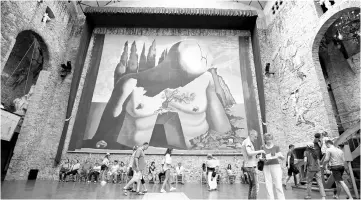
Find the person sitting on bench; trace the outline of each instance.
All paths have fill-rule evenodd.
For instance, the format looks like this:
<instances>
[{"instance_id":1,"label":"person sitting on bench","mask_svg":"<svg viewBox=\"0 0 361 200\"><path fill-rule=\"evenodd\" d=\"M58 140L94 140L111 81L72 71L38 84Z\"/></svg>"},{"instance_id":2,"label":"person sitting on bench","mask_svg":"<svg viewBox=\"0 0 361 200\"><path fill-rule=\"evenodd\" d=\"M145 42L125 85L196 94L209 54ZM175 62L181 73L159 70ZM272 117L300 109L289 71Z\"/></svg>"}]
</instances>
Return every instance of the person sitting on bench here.
<instances>
[{"instance_id":1,"label":"person sitting on bench","mask_svg":"<svg viewBox=\"0 0 361 200\"><path fill-rule=\"evenodd\" d=\"M177 177L175 177L175 179L176 181L178 176L182 176L181 177L181 184L184 184L184 175L185 177L184 169L185 171L184 167L183 167L181 162L179 162L177 167L176 168L176 174L175 174Z\"/></svg>"}]
</instances>

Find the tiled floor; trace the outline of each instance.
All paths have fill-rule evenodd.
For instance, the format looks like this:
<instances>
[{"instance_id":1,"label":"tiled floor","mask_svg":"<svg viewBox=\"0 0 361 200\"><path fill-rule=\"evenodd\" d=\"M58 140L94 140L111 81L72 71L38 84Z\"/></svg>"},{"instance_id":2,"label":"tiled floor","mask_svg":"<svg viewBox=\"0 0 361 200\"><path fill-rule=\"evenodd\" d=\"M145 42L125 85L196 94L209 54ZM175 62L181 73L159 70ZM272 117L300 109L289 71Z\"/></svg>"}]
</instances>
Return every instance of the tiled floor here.
<instances>
[{"instance_id":1,"label":"tiled floor","mask_svg":"<svg viewBox=\"0 0 361 200\"><path fill-rule=\"evenodd\" d=\"M132 193L125 197L121 189L125 184L107 184L103 186L94 183L74 182L39 181L4 181L1 185L1 198L10 199L8 198L22 199L26 198L27 199L141 199L145 196L140 196ZM189 183L184 185L176 184L177 193L183 193L190 199L247 199L248 189L248 185L238 184L220 184L218 190L210 192L207 190L206 186L199 183ZM286 199L303 199L306 190L297 189L293 190L289 188L285 193ZM150 193L158 193L160 189L160 184L147 184L149 194ZM259 199L266 199L266 192L264 184L260 185ZM320 194L314 191L312 195L314 199L320 199ZM166 200L176 200L176 197L171 197L171 194ZM332 194L328 193L328 199L332 199ZM160 198L164 198L167 196L163 196Z\"/></svg>"}]
</instances>

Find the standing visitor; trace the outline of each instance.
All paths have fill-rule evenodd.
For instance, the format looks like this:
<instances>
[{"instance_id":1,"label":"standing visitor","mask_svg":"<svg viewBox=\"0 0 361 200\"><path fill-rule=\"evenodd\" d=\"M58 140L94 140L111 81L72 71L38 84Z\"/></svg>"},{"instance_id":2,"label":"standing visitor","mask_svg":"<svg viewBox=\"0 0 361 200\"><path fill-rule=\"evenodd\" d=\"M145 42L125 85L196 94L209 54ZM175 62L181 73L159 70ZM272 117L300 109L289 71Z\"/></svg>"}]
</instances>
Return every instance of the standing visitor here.
<instances>
[{"instance_id":1,"label":"standing visitor","mask_svg":"<svg viewBox=\"0 0 361 200\"><path fill-rule=\"evenodd\" d=\"M280 150L279 146L273 144L273 136L268 133L264 135L265 144L263 148L265 152L266 159L265 161L263 170L265 178L265 182L267 193L267 199L271 199L271 200L275 199L274 197L273 186L275 186L277 200L278 199L284 200L285 198L282 186L282 169L278 159L284 160L284 157L280 151Z\"/></svg>"},{"instance_id":2,"label":"standing visitor","mask_svg":"<svg viewBox=\"0 0 361 200\"><path fill-rule=\"evenodd\" d=\"M307 144L306 150L304 153L304 162L306 166L304 168L305 173L307 171L306 175L307 181L307 195L304 199L311 199L311 192L312 182L313 178L315 178L318 184L320 192L321 195L323 200L325 199L325 193L321 177L322 175L319 161L318 156L314 147L314 144L310 143L311 144Z\"/></svg>"},{"instance_id":3,"label":"standing visitor","mask_svg":"<svg viewBox=\"0 0 361 200\"><path fill-rule=\"evenodd\" d=\"M165 173L165 179L161 188L161 193L166 193L166 191L164 189L167 184L169 185L170 191L173 191L177 189L171 186L170 178L170 172L172 161L171 155L172 151L171 147L170 149L169 147L166 151L164 160L163 164L164 163L163 169Z\"/></svg>"},{"instance_id":4,"label":"standing visitor","mask_svg":"<svg viewBox=\"0 0 361 200\"><path fill-rule=\"evenodd\" d=\"M244 156L244 171L248 174L249 182L249 188L248 199L257 199L257 195L259 188L258 178L257 171L257 165L258 161L257 156L259 154L265 153L265 151L264 150L260 150L256 151L254 147L253 142L255 142L258 136L256 135L258 134L255 130L251 130L248 137L242 142L242 152Z\"/></svg>"},{"instance_id":5,"label":"standing visitor","mask_svg":"<svg viewBox=\"0 0 361 200\"><path fill-rule=\"evenodd\" d=\"M320 133L316 133L314 136L314 142L313 140L314 146L314 150L319 160L323 159L322 158L322 154L321 150L322 144L321 135Z\"/></svg>"},{"instance_id":6,"label":"standing visitor","mask_svg":"<svg viewBox=\"0 0 361 200\"><path fill-rule=\"evenodd\" d=\"M328 164L336 183L336 193L335 198L337 198L338 200L341 191L341 187L344 189L349 199L353 199L348 187L347 186L344 182L342 178L345 169L344 166L345 162L344 158L344 154L342 150L338 148L335 147L333 141L329 140L325 142L327 147L325 159L323 163L323 167L327 164Z\"/></svg>"},{"instance_id":7,"label":"standing visitor","mask_svg":"<svg viewBox=\"0 0 361 200\"><path fill-rule=\"evenodd\" d=\"M327 149L326 142L327 141L332 139L329 137L327 132L325 130L322 134L322 144L321 148L322 156L323 158L323 156L326 152Z\"/></svg>"},{"instance_id":8,"label":"standing visitor","mask_svg":"<svg viewBox=\"0 0 361 200\"><path fill-rule=\"evenodd\" d=\"M212 154L208 154L207 157L206 165L207 167L208 183L209 187L209 191L216 190L217 188L217 181L216 170L219 166L219 160L212 156Z\"/></svg>"},{"instance_id":9,"label":"standing visitor","mask_svg":"<svg viewBox=\"0 0 361 200\"><path fill-rule=\"evenodd\" d=\"M296 187L298 187L297 174L299 174L299 170L297 168L295 164L294 153L294 145L292 144L290 145L289 146L289 150L287 154L286 167L287 165L288 172L288 176L284 184L283 185L286 190L287 188L287 184L291 177L293 176L294 178L294 183Z\"/></svg>"},{"instance_id":10,"label":"standing visitor","mask_svg":"<svg viewBox=\"0 0 361 200\"><path fill-rule=\"evenodd\" d=\"M110 157L110 153L106 153L106 154L102 162L100 176L100 177L102 184L105 180L106 173L109 167L110 161L109 162Z\"/></svg>"},{"instance_id":11,"label":"standing visitor","mask_svg":"<svg viewBox=\"0 0 361 200\"><path fill-rule=\"evenodd\" d=\"M144 170L146 165L145 160L145 156L144 152L148 147L149 146L148 142L145 142L142 146L137 149L134 155L134 160L132 168L134 172L133 175L133 177L127 184L123 189L124 195L127 195L127 191L130 185L131 185L135 182L137 182L137 189L136 191L138 195L144 195L144 192L140 192L140 183L143 176L142 173Z\"/></svg>"}]
</instances>

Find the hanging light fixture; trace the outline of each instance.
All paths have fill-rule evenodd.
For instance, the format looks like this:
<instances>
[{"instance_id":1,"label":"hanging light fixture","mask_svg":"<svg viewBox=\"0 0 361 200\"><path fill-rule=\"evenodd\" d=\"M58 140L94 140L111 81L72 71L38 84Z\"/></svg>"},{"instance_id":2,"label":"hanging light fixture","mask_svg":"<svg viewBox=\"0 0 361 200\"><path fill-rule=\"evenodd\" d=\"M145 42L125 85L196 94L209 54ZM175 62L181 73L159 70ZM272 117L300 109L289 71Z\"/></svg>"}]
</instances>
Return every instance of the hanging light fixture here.
<instances>
[{"instance_id":1,"label":"hanging light fixture","mask_svg":"<svg viewBox=\"0 0 361 200\"><path fill-rule=\"evenodd\" d=\"M360 11L353 10L345 13L340 17L340 19L335 22L336 33L333 38L340 40L345 41L351 40L356 43L360 45Z\"/></svg>"}]
</instances>

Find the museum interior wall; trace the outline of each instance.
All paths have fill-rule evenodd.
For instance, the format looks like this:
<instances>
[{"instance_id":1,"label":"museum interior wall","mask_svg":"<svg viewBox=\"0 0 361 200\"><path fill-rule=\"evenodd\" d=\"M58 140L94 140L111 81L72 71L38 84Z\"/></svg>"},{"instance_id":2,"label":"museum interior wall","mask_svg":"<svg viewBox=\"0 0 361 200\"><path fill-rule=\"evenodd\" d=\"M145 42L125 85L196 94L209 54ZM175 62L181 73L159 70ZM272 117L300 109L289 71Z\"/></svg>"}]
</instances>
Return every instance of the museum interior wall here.
<instances>
[{"instance_id":1,"label":"museum interior wall","mask_svg":"<svg viewBox=\"0 0 361 200\"><path fill-rule=\"evenodd\" d=\"M61 70L61 64L71 61L76 57L83 19L79 18L75 6L64 1L48 1L41 3L34 2L7 1L1 3L1 44L2 77L1 75L2 102L5 108L18 113L23 119L22 125L7 175L11 179L27 179L30 169L44 169L44 166L49 166L48 170L54 171L52 167L57 145L60 137L64 120L71 80L71 75L64 78L60 76ZM49 20L43 21L44 13L48 13ZM30 80L23 77L31 72ZM44 178L43 173L39 173L39 178ZM11 105L17 99L17 103ZM13 89L14 93L9 95Z\"/></svg>"},{"instance_id":2,"label":"museum interior wall","mask_svg":"<svg viewBox=\"0 0 361 200\"><path fill-rule=\"evenodd\" d=\"M258 14L257 25L261 59L263 69L269 62L271 74L263 75L267 131L275 136L275 143L281 147L282 152L286 153L290 143L300 146L311 140L316 132L326 131L332 136L338 136L340 130L337 123L352 121L359 116L359 112L339 118L334 117L335 113L341 113L359 109L360 93L359 83L360 64L357 58L360 54L349 45L345 44L349 53L347 57L332 43L320 52L320 64L315 64L313 57L313 47L318 28L322 26L323 14L317 4L312 1L279 1L278 10L273 12L272 7L276 1L272 1L261 11L253 8ZM61 65L68 61L75 62L84 20L74 4L63 1L56 2L46 1L40 4L36 2L7 2L1 2L2 11L1 40L2 102L10 111L24 110L22 106L11 103L17 98L27 102L26 113L19 113L24 119L6 176L6 180L27 180L30 169L40 169L36 179L58 180L59 165L54 165L54 160L63 128L72 78L72 74L61 77ZM83 89L91 62L95 38L93 34L91 39L73 108L62 154L62 159L77 159L82 162L88 159L95 162L103 158L105 151L68 151ZM243 9L248 7L234 2L200 3L192 3L176 4L172 1L147 1L123 2L117 6L138 7L173 7L177 5L181 7L213 7L226 9L231 8ZM201 166L205 159L205 155L176 155L173 162L182 161L187 171L186 179L190 182L198 182L201 176ZM215 156L221 160L222 174L226 174L226 165L231 164L234 172L238 174L242 165L242 157L220 153ZM253 54L251 50L249 54L257 105L258 124L262 124L258 98ZM122 153L113 153L111 160L127 161L129 156ZM27 72L20 68L31 65L31 82L21 77ZM164 155L149 155L146 161L160 163ZM53 12L50 21L41 22L47 7ZM16 70L16 66L27 50L34 53L26 54L22 65ZM354 122L343 124L344 129L350 128ZM328 85L331 85L334 98L330 97ZM350 5L356 5L358 1L351 1ZM324 71L329 75L325 79ZM341 9L335 6L334 10ZM37 49L31 44L36 44ZM15 75L10 74L15 70ZM22 97L30 93L26 98Z\"/></svg>"}]
</instances>

